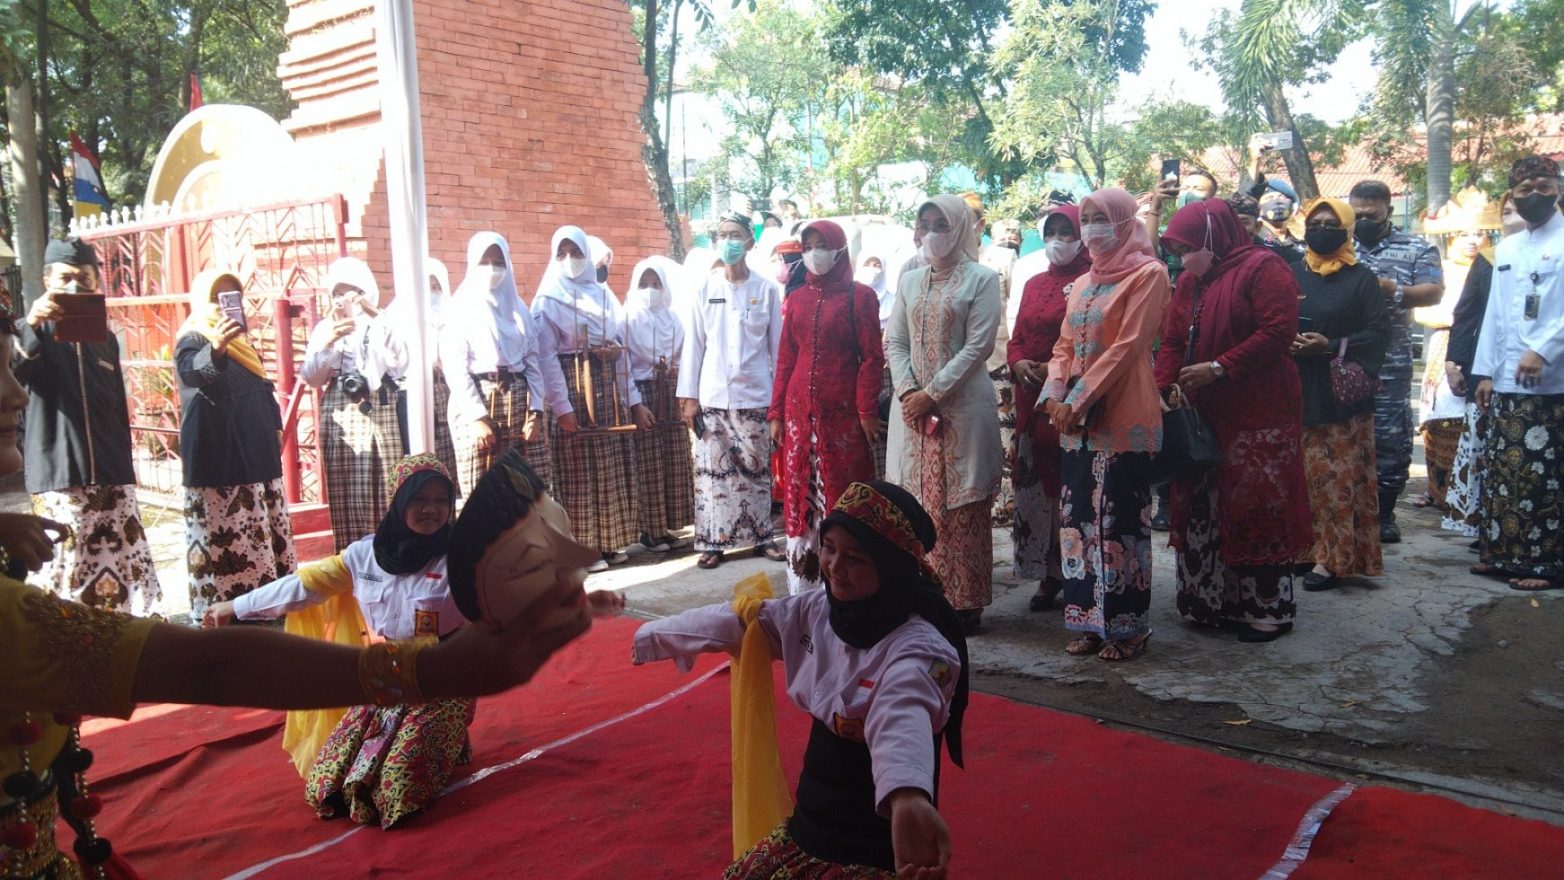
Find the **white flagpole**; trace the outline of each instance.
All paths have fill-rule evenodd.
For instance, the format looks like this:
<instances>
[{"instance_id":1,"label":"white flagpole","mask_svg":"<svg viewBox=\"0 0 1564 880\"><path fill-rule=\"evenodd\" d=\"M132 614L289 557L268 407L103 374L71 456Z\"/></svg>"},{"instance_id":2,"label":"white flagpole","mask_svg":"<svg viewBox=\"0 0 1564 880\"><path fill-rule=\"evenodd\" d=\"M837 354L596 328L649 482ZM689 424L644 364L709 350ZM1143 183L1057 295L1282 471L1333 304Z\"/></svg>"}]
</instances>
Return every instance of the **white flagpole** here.
<instances>
[{"instance_id":1,"label":"white flagpole","mask_svg":"<svg viewBox=\"0 0 1564 880\"><path fill-rule=\"evenodd\" d=\"M430 308L427 301L428 275L425 265L428 237L420 102L412 0L377 0L375 25L389 219L395 298L391 309L396 328L408 340L410 360L406 376L408 406L409 454L434 450L432 384L435 341L430 338Z\"/></svg>"}]
</instances>

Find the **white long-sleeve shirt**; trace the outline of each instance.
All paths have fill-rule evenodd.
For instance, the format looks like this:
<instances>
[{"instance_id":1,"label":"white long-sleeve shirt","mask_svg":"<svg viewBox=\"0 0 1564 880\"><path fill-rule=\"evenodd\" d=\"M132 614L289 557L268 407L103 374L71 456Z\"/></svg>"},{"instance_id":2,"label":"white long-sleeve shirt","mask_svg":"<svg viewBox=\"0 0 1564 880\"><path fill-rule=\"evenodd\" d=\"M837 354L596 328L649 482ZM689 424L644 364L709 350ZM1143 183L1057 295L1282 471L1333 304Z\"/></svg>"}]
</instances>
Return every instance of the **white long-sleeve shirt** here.
<instances>
[{"instance_id":1,"label":"white long-sleeve shirt","mask_svg":"<svg viewBox=\"0 0 1564 880\"><path fill-rule=\"evenodd\" d=\"M266 620L324 602L335 595L352 592L370 629L385 639L403 639L426 635L443 636L466 623L450 594L445 555L437 556L420 571L393 576L376 564L372 534L349 545L340 555L311 565L330 576L319 577L316 592L306 589L299 574L291 574L263 586L234 600L235 615L242 620Z\"/></svg>"},{"instance_id":2,"label":"white long-sleeve shirt","mask_svg":"<svg viewBox=\"0 0 1564 880\"><path fill-rule=\"evenodd\" d=\"M372 319L363 314L355 315L356 329L347 336L334 342L330 341L334 328L334 321L328 317L321 319L311 331L300 373L301 378L312 387L321 388L336 377L356 370L365 376L371 390L378 390L384 375L399 379L405 375L409 362L409 348L393 329L387 311L383 311Z\"/></svg>"},{"instance_id":3,"label":"white long-sleeve shirt","mask_svg":"<svg viewBox=\"0 0 1564 880\"><path fill-rule=\"evenodd\" d=\"M826 590L814 590L764 603L758 619L768 638L772 657L783 661L788 693L795 704L843 737L867 743L871 754L877 809L887 815L886 797L899 788L916 788L933 797L937 757L933 735L945 726L961 669L956 650L929 622L915 615L867 650L845 644L830 627ZM694 654L727 650L742 643L743 627L729 604L716 604L643 625L635 634L632 653L635 664L671 658L683 671L691 668Z\"/></svg>"},{"instance_id":4,"label":"white long-sleeve shirt","mask_svg":"<svg viewBox=\"0 0 1564 880\"><path fill-rule=\"evenodd\" d=\"M782 327L782 290L776 283L751 272L745 280L734 285L721 271L713 271L696 291L695 300L689 304L677 393L680 398L697 399L703 407L732 410L769 408Z\"/></svg>"},{"instance_id":5,"label":"white long-sleeve shirt","mask_svg":"<svg viewBox=\"0 0 1564 880\"><path fill-rule=\"evenodd\" d=\"M1492 285L1475 354L1473 375L1491 377L1495 391L1511 394L1564 395L1564 215L1555 213L1546 224L1535 230L1524 230L1504 238L1496 248ZM1538 385L1522 387L1514 376L1521 356L1528 351L1536 352L1545 362ZM1527 317L1527 300L1535 297L1535 317Z\"/></svg>"},{"instance_id":6,"label":"white long-sleeve shirt","mask_svg":"<svg viewBox=\"0 0 1564 880\"><path fill-rule=\"evenodd\" d=\"M555 418L575 411L570 403L564 373L556 355L580 353L604 345L626 346L626 338L623 311L616 297L606 287L595 284L595 293L577 296L570 302L556 296L538 295L533 302L532 314L539 344L539 363L550 408ZM627 408L641 404L639 393L630 380L629 358L622 352L618 361L619 393L624 396Z\"/></svg>"},{"instance_id":7,"label":"white long-sleeve shirt","mask_svg":"<svg viewBox=\"0 0 1564 880\"><path fill-rule=\"evenodd\" d=\"M448 319L439 336L440 359L451 394L447 419L453 424L469 424L487 416L489 411L473 375L496 373L501 368L524 376L529 395L529 409L543 410L547 398L539 350L548 343L540 338L530 312L524 307L517 308L510 316L527 342L523 351L503 355L495 344L476 346L470 342L474 333L491 334L491 328L484 323L495 319L487 308L460 309L451 304L447 309ZM554 360L553 351L549 349L550 360Z\"/></svg>"}]
</instances>

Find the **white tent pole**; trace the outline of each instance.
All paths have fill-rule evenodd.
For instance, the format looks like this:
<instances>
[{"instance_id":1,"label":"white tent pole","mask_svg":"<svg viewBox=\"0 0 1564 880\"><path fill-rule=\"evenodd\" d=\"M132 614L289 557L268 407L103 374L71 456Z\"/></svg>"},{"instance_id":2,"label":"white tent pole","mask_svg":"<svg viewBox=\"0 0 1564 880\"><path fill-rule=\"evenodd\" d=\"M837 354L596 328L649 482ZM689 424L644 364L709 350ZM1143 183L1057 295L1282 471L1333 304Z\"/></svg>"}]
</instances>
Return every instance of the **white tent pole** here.
<instances>
[{"instance_id":1,"label":"white tent pole","mask_svg":"<svg viewBox=\"0 0 1564 880\"><path fill-rule=\"evenodd\" d=\"M432 381L435 343L429 332L428 276L425 264L428 238L419 86L412 0L377 0L375 25L393 277L396 296L391 308L396 329L408 340L410 355L406 384L408 402L409 454L434 450Z\"/></svg>"}]
</instances>

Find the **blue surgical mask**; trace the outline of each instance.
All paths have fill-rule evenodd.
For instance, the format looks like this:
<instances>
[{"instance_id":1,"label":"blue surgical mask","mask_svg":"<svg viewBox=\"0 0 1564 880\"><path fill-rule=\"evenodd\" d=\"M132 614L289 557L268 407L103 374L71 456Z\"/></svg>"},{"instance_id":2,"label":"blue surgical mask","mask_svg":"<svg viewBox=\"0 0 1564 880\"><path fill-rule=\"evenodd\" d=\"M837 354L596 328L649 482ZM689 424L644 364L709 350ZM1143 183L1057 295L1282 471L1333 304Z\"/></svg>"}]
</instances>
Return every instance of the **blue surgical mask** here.
<instances>
[{"instance_id":1,"label":"blue surgical mask","mask_svg":"<svg viewBox=\"0 0 1564 880\"><path fill-rule=\"evenodd\" d=\"M725 239L720 242L719 254L724 263L730 266L735 265L743 259L746 251L744 240Z\"/></svg>"}]
</instances>

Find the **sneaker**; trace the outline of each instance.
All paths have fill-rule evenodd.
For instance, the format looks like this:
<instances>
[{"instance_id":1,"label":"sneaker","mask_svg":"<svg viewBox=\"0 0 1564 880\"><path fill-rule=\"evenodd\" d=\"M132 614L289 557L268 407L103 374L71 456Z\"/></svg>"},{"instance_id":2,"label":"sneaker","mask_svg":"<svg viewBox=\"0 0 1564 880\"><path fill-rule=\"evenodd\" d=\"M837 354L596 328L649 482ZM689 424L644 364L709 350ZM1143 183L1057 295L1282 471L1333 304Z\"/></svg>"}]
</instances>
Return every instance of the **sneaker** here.
<instances>
[{"instance_id":1,"label":"sneaker","mask_svg":"<svg viewBox=\"0 0 1564 880\"><path fill-rule=\"evenodd\" d=\"M1395 544L1402 542L1402 533L1394 519L1386 520L1382 519L1379 526L1380 539L1382 544Z\"/></svg>"},{"instance_id":2,"label":"sneaker","mask_svg":"<svg viewBox=\"0 0 1564 880\"><path fill-rule=\"evenodd\" d=\"M586 570L589 574L605 572L609 569L609 563L605 560L600 558L588 566Z\"/></svg>"},{"instance_id":3,"label":"sneaker","mask_svg":"<svg viewBox=\"0 0 1564 880\"><path fill-rule=\"evenodd\" d=\"M663 536L662 541L671 550L681 550L690 547L693 543L692 539L682 537L671 532Z\"/></svg>"},{"instance_id":4,"label":"sneaker","mask_svg":"<svg viewBox=\"0 0 1564 880\"><path fill-rule=\"evenodd\" d=\"M672 547L664 540L652 538L649 534L643 534L639 537L638 541L646 551L653 553L668 553Z\"/></svg>"},{"instance_id":5,"label":"sneaker","mask_svg":"<svg viewBox=\"0 0 1564 880\"><path fill-rule=\"evenodd\" d=\"M603 561L608 565L619 565L628 562L629 558L627 554L621 551L615 551L615 552L603 554Z\"/></svg>"}]
</instances>

